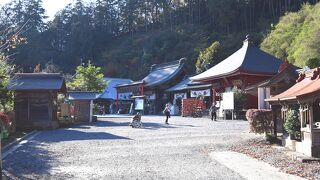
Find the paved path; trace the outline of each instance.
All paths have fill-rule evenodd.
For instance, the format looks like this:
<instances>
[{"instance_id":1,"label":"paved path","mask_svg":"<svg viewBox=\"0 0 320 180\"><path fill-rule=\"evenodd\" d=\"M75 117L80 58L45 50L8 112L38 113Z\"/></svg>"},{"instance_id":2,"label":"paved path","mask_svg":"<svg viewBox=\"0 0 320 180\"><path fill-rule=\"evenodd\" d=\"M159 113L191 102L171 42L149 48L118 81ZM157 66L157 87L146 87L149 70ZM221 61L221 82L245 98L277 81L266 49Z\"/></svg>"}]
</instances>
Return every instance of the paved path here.
<instances>
[{"instance_id":1,"label":"paved path","mask_svg":"<svg viewBox=\"0 0 320 180\"><path fill-rule=\"evenodd\" d=\"M256 136L248 133L248 125L246 121L222 121L212 122L208 119L200 119L173 117L170 120L170 126L163 123L165 117L153 116L142 116L145 128L141 129L134 129L128 126L128 119L123 119L119 118L115 119L100 119L100 121L92 125L76 126L72 128L49 131L42 132L35 137L18 148L11 154L7 155L3 163L5 171L20 179L30 178L31 179L245 179L241 176L210 157L209 152L225 151L231 144Z\"/></svg>"},{"instance_id":2,"label":"paved path","mask_svg":"<svg viewBox=\"0 0 320 180\"><path fill-rule=\"evenodd\" d=\"M215 160L229 168L238 173L243 177L249 180L303 180L305 179L294 175L287 174L282 172L279 172L279 169L275 168L264 162L262 162L243 154L235 152L225 151L227 152L214 152L210 153L210 156Z\"/></svg>"}]
</instances>

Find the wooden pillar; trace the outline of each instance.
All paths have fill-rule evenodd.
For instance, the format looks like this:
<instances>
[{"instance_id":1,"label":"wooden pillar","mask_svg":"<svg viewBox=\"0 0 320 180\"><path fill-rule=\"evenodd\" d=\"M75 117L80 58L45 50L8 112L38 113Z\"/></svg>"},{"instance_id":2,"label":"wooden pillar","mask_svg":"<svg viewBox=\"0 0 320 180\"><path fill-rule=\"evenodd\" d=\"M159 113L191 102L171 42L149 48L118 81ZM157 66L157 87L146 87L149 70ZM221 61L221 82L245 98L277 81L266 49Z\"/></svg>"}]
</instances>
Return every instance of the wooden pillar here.
<instances>
[{"instance_id":1,"label":"wooden pillar","mask_svg":"<svg viewBox=\"0 0 320 180\"><path fill-rule=\"evenodd\" d=\"M116 98L116 113L117 115L119 104L119 94L118 90L115 91L117 91L116 95L117 93Z\"/></svg>"},{"instance_id":2,"label":"wooden pillar","mask_svg":"<svg viewBox=\"0 0 320 180\"><path fill-rule=\"evenodd\" d=\"M314 133L313 128L314 121L313 112L313 103L311 103L307 106L309 106L309 116L310 120L309 118L310 130L310 135L311 147L311 149L314 143L313 138L313 131ZM312 156L312 153L311 154Z\"/></svg>"},{"instance_id":3,"label":"wooden pillar","mask_svg":"<svg viewBox=\"0 0 320 180\"><path fill-rule=\"evenodd\" d=\"M92 123L93 111L93 100L90 100L90 106L89 104L90 108L90 112L89 115L90 113L89 122Z\"/></svg>"},{"instance_id":4,"label":"wooden pillar","mask_svg":"<svg viewBox=\"0 0 320 180\"><path fill-rule=\"evenodd\" d=\"M140 93L142 97L144 94L144 83L142 83L140 89Z\"/></svg>"},{"instance_id":5,"label":"wooden pillar","mask_svg":"<svg viewBox=\"0 0 320 180\"><path fill-rule=\"evenodd\" d=\"M299 113L300 120L300 124L301 126L300 127L301 129L304 128L304 121L303 108L303 104L300 104Z\"/></svg>"},{"instance_id":6,"label":"wooden pillar","mask_svg":"<svg viewBox=\"0 0 320 180\"><path fill-rule=\"evenodd\" d=\"M273 129L274 127L273 131L275 131L273 133L274 137L277 137L277 123L278 125L277 118L277 110L276 106L273 105L271 108L272 108L272 112L271 110L272 114L273 122L274 126Z\"/></svg>"},{"instance_id":7,"label":"wooden pillar","mask_svg":"<svg viewBox=\"0 0 320 180\"><path fill-rule=\"evenodd\" d=\"M212 103L216 104L216 91L213 87L212 92Z\"/></svg>"}]
</instances>

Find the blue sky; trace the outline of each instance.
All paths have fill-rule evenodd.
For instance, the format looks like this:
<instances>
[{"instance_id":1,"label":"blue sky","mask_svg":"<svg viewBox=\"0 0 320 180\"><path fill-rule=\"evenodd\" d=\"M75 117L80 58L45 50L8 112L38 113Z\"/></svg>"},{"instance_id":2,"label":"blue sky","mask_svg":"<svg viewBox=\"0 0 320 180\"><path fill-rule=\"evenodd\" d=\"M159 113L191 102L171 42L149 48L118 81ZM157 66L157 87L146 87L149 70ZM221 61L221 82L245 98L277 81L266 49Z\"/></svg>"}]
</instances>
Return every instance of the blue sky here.
<instances>
[{"instance_id":1,"label":"blue sky","mask_svg":"<svg viewBox=\"0 0 320 180\"><path fill-rule=\"evenodd\" d=\"M50 16L48 20L52 19L55 13L63 8L68 4L73 2L73 0L43 0L43 5L46 10L46 15ZM2 5L6 3L10 2L10 0L0 0L0 5Z\"/></svg>"}]
</instances>

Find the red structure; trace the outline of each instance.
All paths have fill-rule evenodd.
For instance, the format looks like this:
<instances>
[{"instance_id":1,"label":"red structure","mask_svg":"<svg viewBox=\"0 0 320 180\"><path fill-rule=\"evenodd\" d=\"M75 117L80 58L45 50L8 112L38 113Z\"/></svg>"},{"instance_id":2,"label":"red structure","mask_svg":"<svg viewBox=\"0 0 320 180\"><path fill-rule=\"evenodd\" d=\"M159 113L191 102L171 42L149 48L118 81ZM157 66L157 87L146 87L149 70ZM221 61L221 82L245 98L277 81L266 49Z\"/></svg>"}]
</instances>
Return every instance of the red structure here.
<instances>
[{"instance_id":1,"label":"red structure","mask_svg":"<svg viewBox=\"0 0 320 180\"><path fill-rule=\"evenodd\" d=\"M194 81L204 82L212 84L214 94L229 91L234 87L236 87L243 90L247 87L270 78L278 72L279 67L282 62L280 59L278 59L254 46L248 35L247 38L243 43L243 47L224 60L210 69L202 73L191 78ZM257 108L257 97L249 94L248 93L247 98L246 108ZM220 100L214 95L213 95L213 102Z\"/></svg>"}]
</instances>

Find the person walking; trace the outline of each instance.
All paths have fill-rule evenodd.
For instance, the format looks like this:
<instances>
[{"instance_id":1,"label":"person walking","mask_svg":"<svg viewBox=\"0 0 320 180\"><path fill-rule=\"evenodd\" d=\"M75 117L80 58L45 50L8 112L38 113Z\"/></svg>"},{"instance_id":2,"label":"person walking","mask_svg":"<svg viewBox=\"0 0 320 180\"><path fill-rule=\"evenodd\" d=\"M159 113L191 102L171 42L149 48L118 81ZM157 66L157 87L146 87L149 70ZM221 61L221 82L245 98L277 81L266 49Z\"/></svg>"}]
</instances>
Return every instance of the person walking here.
<instances>
[{"instance_id":1,"label":"person walking","mask_svg":"<svg viewBox=\"0 0 320 180\"><path fill-rule=\"evenodd\" d=\"M164 108L163 112L166 116L166 118L165 123L168 124L168 120L170 117L170 111L169 104L166 104L165 108Z\"/></svg>"},{"instance_id":2,"label":"person walking","mask_svg":"<svg viewBox=\"0 0 320 180\"><path fill-rule=\"evenodd\" d=\"M216 103L212 103L211 107L210 108L210 114L212 122L213 120L216 121L216 112L217 108L215 104Z\"/></svg>"}]
</instances>

